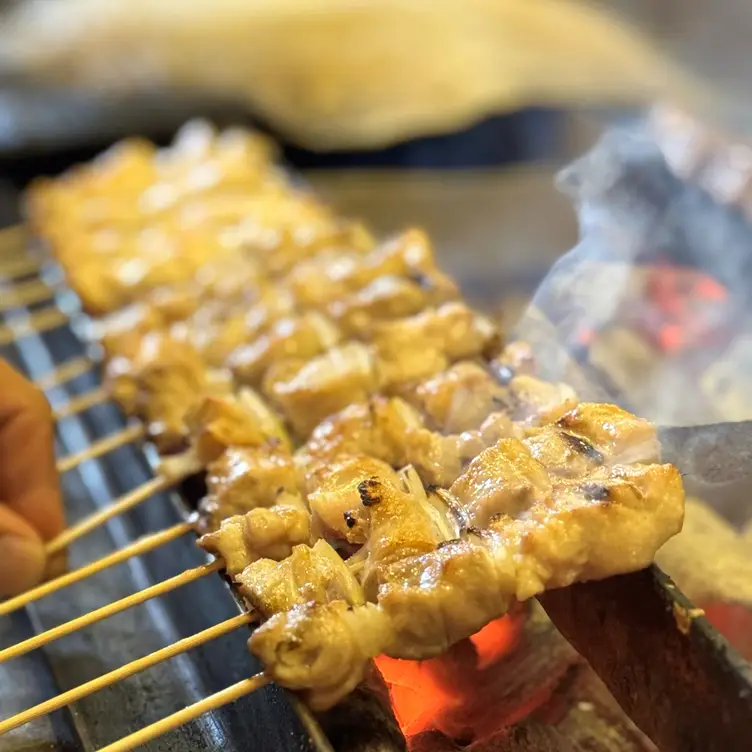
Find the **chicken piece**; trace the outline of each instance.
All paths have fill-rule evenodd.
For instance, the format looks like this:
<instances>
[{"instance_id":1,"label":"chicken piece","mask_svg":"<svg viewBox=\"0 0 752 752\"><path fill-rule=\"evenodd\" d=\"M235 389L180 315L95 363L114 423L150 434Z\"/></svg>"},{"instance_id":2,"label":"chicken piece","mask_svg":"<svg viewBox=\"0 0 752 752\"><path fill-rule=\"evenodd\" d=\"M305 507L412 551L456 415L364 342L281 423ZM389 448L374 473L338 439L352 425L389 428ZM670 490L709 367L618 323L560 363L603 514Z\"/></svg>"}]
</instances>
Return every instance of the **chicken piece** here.
<instances>
[{"instance_id":1,"label":"chicken piece","mask_svg":"<svg viewBox=\"0 0 752 752\"><path fill-rule=\"evenodd\" d=\"M148 299L148 303L159 316L166 325L185 320L192 316L200 305L202 288L193 281L173 287L155 289Z\"/></svg>"},{"instance_id":2,"label":"chicken piece","mask_svg":"<svg viewBox=\"0 0 752 752\"><path fill-rule=\"evenodd\" d=\"M276 276L288 274L300 263L324 253L352 253L362 255L373 250L377 242L362 224L355 222L343 222L334 220L326 224L303 226L298 222L276 233L276 243L265 243L264 248L266 265L271 274Z\"/></svg>"},{"instance_id":3,"label":"chicken piece","mask_svg":"<svg viewBox=\"0 0 752 752\"><path fill-rule=\"evenodd\" d=\"M506 405L508 397L506 390L498 384L483 366L473 362L463 361L419 384L409 395L405 395L406 399L425 414L431 426L440 432L450 434L478 429L491 413Z\"/></svg>"},{"instance_id":4,"label":"chicken piece","mask_svg":"<svg viewBox=\"0 0 752 752\"><path fill-rule=\"evenodd\" d=\"M348 343L330 350L326 353L305 363L297 361L282 361L270 369L264 381L264 392L278 405L298 436L305 437L327 416L337 412L348 405L365 401L377 390L377 384L372 352L368 347L355 343Z\"/></svg>"},{"instance_id":5,"label":"chicken piece","mask_svg":"<svg viewBox=\"0 0 752 752\"><path fill-rule=\"evenodd\" d=\"M265 618L287 611L298 605L313 602L321 604L336 600L342 600L353 607L365 603L362 588L345 563L329 543L320 538L312 547L305 545L294 546L291 554L278 562L268 559L260 559L252 563L235 578L241 594L251 607L255 609Z\"/></svg>"},{"instance_id":6,"label":"chicken piece","mask_svg":"<svg viewBox=\"0 0 752 752\"><path fill-rule=\"evenodd\" d=\"M255 561L262 558L279 561L290 555L294 546L310 542L311 537L310 516L299 496L295 504L280 502L269 508L255 508L243 515L237 515L222 520L219 529L204 535L199 539L198 544L207 551L224 560L226 573L233 578ZM290 500L295 501L295 497L289 495Z\"/></svg>"},{"instance_id":7,"label":"chicken piece","mask_svg":"<svg viewBox=\"0 0 752 752\"><path fill-rule=\"evenodd\" d=\"M473 459L485 449L503 438L513 437L517 431L508 416L503 413L492 413L481 425L480 429L446 436L424 428L411 428L406 431L403 440L404 450L403 454L405 462L414 465L426 484L449 488Z\"/></svg>"},{"instance_id":8,"label":"chicken piece","mask_svg":"<svg viewBox=\"0 0 752 752\"><path fill-rule=\"evenodd\" d=\"M152 306L145 304L137 304L129 307L91 323L91 339L98 341L102 347L108 360L117 357L125 358L131 360L138 356L142 339L151 332L157 332L163 329L165 324L163 316Z\"/></svg>"},{"instance_id":9,"label":"chicken piece","mask_svg":"<svg viewBox=\"0 0 752 752\"><path fill-rule=\"evenodd\" d=\"M548 425L538 428L528 429L524 443L534 458L543 465L550 475L561 477L579 477L592 471L605 462L606 458L587 441L582 437L564 430L555 425Z\"/></svg>"},{"instance_id":10,"label":"chicken piece","mask_svg":"<svg viewBox=\"0 0 752 752\"><path fill-rule=\"evenodd\" d=\"M511 555L502 551L496 557L484 546L471 540L452 540L440 545L435 551L403 559L384 568L379 575L378 604L388 617L395 635L392 645L386 649L390 657L421 660L438 655L460 640L472 636L489 622L504 615L510 606L515 589L515 566Z\"/></svg>"},{"instance_id":11,"label":"chicken piece","mask_svg":"<svg viewBox=\"0 0 752 752\"><path fill-rule=\"evenodd\" d=\"M501 353L488 364L502 385L508 385L515 376L535 376L537 371L535 357L531 347L528 343L521 341L514 341L506 344Z\"/></svg>"},{"instance_id":12,"label":"chicken piece","mask_svg":"<svg viewBox=\"0 0 752 752\"><path fill-rule=\"evenodd\" d=\"M565 384L546 382L531 376L522 375L513 377L509 385L510 396L510 414L514 420L536 425L540 423L551 422L576 406L578 400L573 390Z\"/></svg>"},{"instance_id":13,"label":"chicken piece","mask_svg":"<svg viewBox=\"0 0 752 752\"><path fill-rule=\"evenodd\" d=\"M329 466L339 458L364 455L381 460L394 467L405 465L404 438L408 429L422 426L420 417L414 409L400 398L387 398L377 395L366 402L350 405L341 411L328 417L314 429L307 443L296 455L296 462L301 472L306 490L310 493L315 490L329 471Z\"/></svg>"},{"instance_id":14,"label":"chicken piece","mask_svg":"<svg viewBox=\"0 0 752 752\"><path fill-rule=\"evenodd\" d=\"M430 309L410 318L374 324L372 340L378 354L380 379L385 389L393 389L401 384L418 382L446 369L451 362L491 353L499 345L499 335L492 323L486 318L475 313L461 303L448 303L436 309Z\"/></svg>"},{"instance_id":15,"label":"chicken piece","mask_svg":"<svg viewBox=\"0 0 752 752\"><path fill-rule=\"evenodd\" d=\"M504 439L483 451L471 461L467 469L452 485L450 491L462 504L469 526L485 528L495 515L502 513L514 516L537 503L544 503L552 495L552 485L546 470L533 456L525 444L516 439Z\"/></svg>"},{"instance_id":16,"label":"chicken piece","mask_svg":"<svg viewBox=\"0 0 752 752\"><path fill-rule=\"evenodd\" d=\"M560 417L556 422L562 429L586 440L612 464L650 463L659 461L660 449L656 430L653 424L630 413L617 406L599 403L583 403Z\"/></svg>"},{"instance_id":17,"label":"chicken piece","mask_svg":"<svg viewBox=\"0 0 752 752\"><path fill-rule=\"evenodd\" d=\"M231 395L205 397L197 407L187 415L186 420L191 436L194 449L201 464L205 465L217 459L229 447L259 447L273 439L289 449L292 445L283 426L279 420L257 395L248 389L243 389L237 396Z\"/></svg>"},{"instance_id":18,"label":"chicken piece","mask_svg":"<svg viewBox=\"0 0 752 752\"><path fill-rule=\"evenodd\" d=\"M362 289L378 278L394 276L424 280L426 286L431 285L438 297L452 297L455 286L437 271L430 242L424 232L417 230L409 230L397 238L384 244L366 255L355 253L321 253L311 260L298 264L288 277L287 282L295 297L306 308L322 308L328 306L331 301L343 299L347 294Z\"/></svg>"},{"instance_id":19,"label":"chicken piece","mask_svg":"<svg viewBox=\"0 0 752 752\"><path fill-rule=\"evenodd\" d=\"M228 364L240 382L254 385L259 383L268 369L276 362L288 358L307 360L323 353L332 348L338 343L340 336L338 329L327 318L316 312L309 312L297 317L280 319L270 329L266 334L262 334L253 341L235 350L229 357Z\"/></svg>"},{"instance_id":20,"label":"chicken piece","mask_svg":"<svg viewBox=\"0 0 752 752\"><path fill-rule=\"evenodd\" d=\"M347 336L362 338L368 337L376 321L396 319L414 315L429 306L435 306L457 297L457 292L448 281L435 285L433 277L417 275L415 279L396 276L386 276L378 277L363 288L331 302L326 308L327 313Z\"/></svg>"},{"instance_id":21,"label":"chicken piece","mask_svg":"<svg viewBox=\"0 0 752 752\"><path fill-rule=\"evenodd\" d=\"M188 344L158 333L151 333L142 339L138 353L132 360L116 359L109 362L106 371L107 381L112 394L128 412L132 412L146 421L150 437L154 440L161 452L168 453L186 449L189 432L185 419L197 406L205 396L217 388L213 385L204 362L199 353Z\"/></svg>"},{"instance_id":22,"label":"chicken piece","mask_svg":"<svg viewBox=\"0 0 752 752\"><path fill-rule=\"evenodd\" d=\"M394 639L389 619L377 606L370 604L353 607L342 601L320 604L306 603L274 616L255 631L249 641L249 649L263 664L268 675L281 686L302 692L305 701L315 712L331 708L352 691L363 679L370 660L383 652Z\"/></svg>"},{"instance_id":23,"label":"chicken piece","mask_svg":"<svg viewBox=\"0 0 752 752\"><path fill-rule=\"evenodd\" d=\"M230 448L207 467L207 495L200 505L200 510L203 516L203 530L215 531L225 518L244 513L258 507L269 507L279 502L285 494L297 494L297 478L291 454L278 441L254 448Z\"/></svg>"},{"instance_id":24,"label":"chicken piece","mask_svg":"<svg viewBox=\"0 0 752 752\"><path fill-rule=\"evenodd\" d=\"M672 465L653 465L603 467L588 477L556 485L551 501L534 505L517 517L502 515L491 521L490 529L501 537L514 556L517 566L517 598L522 601L547 589L565 587L575 582L600 579L641 569L649 565L663 543L681 530L684 510L684 492L679 471Z\"/></svg>"},{"instance_id":25,"label":"chicken piece","mask_svg":"<svg viewBox=\"0 0 752 752\"><path fill-rule=\"evenodd\" d=\"M318 477L317 489L308 495L307 499L313 518L313 528L318 537L335 537L353 544L362 544L366 542L370 527L369 507L362 507L359 486L364 480L375 479L398 488L400 481L397 473L383 461L367 456L340 457L332 464L322 465Z\"/></svg>"},{"instance_id":26,"label":"chicken piece","mask_svg":"<svg viewBox=\"0 0 752 752\"><path fill-rule=\"evenodd\" d=\"M363 481L357 486L362 505L370 512L370 532L367 545L367 556L362 579L364 590L369 600L374 600L381 570L400 559L421 554L434 549L439 542L446 539L432 512L428 509L424 493L422 499L374 476Z\"/></svg>"}]
</instances>

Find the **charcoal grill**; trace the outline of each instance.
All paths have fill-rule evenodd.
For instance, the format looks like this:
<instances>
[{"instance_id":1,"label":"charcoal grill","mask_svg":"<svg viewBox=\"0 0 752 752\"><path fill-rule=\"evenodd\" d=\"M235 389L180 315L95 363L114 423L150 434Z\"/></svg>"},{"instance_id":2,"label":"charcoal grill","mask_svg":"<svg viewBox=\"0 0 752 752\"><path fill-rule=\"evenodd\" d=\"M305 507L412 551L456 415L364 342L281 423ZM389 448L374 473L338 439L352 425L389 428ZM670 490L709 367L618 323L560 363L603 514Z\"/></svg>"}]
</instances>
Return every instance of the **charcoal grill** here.
<instances>
[{"instance_id":1,"label":"charcoal grill","mask_svg":"<svg viewBox=\"0 0 752 752\"><path fill-rule=\"evenodd\" d=\"M272 685L254 690L242 683L261 669L245 648L247 633L239 605L220 576L202 576L118 616L49 644L44 653L30 652L6 666L13 690L0 689L1 718L8 718L115 668L227 621L235 629L110 686L106 700L96 692L14 731L0 739L0 751L9 738L13 749L98 749L197 703L206 710L159 743L166 749L397 750L405 747L382 688L375 680L331 713L316 718L291 695ZM98 511L107 524L87 530L86 545L71 548L72 570L115 551L133 550L134 543L154 531L171 531L169 541L98 574L2 619L0 651L78 616L207 564L190 539L191 500L197 497L189 482L174 490L154 478L155 455L136 446L141 428L127 424L119 410L107 400L96 375L97 349L84 346L85 322L75 297L61 285L60 272L26 253L27 237L16 227L0 235L0 294L2 355L46 389L59 419L56 450L63 459L63 487L70 515L78 520ZM670 582L656 570L602 584L582 585L544 599L544 605L565 633L592 662L622 705L655 738L666 742L666 750L743 749L752 714L752 676L743 661L696 615ZM629 631L655 625L658 635L642 634L642 642L610 662L605 656L620 646L614 642L581 639L594 633L593 617L604 631L619 622ZM650 708L660 691L668 694L667 705L687 699L691 708L707 707L701 716L674 712L670 723ZM699 688L671 686L671 661L679 661L687 680L703 682ZM591 386L599 380L572 373L570 381L583 394L600 399ZM641 687L649 667L647 656L660 659L662 646L665 660L652 667L660 680ZM677 622L667 623L665 614L689 616L677 641ZM240 698L233 704L213 708L212 696L226 701L234 692ZM539 331L525 334L551 341L542 321ZM117 502L130 510L126 516L110 514ZM593 605L583 627L581 605ZM737 727L738 740L718 734ZM651 593L640 609L628 605ZM695 733L698 744L680 746ZM659 651L641 653L642 645ZM523 741L514 750L531 748Z\"/></svg>"}]
</instances>

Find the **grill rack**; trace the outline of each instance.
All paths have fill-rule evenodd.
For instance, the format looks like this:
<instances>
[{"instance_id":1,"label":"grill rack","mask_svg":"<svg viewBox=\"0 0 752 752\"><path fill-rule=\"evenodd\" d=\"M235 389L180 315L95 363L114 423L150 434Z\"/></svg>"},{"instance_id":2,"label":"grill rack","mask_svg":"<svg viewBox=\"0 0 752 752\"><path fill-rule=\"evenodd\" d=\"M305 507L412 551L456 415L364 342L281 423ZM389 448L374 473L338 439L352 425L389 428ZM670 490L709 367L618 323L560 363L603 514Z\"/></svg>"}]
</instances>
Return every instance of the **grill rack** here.
<instances>
[{"instance_id":1,"label":"grill rack","mask_svg":"<svg viewBox=\"0 0 752 752\"><path fill-rule=\"evenodd\" d=\"M9 673L15 691L6 696L0 687L0 733L32 728L31 741L40 743L37 726L24 726L34 718L44 718L45 748L128 750L180 726L180 730L166 741L170 748L232 748L240 740L253 739L260 749L332 752L334 748L309 710L293 696L277 687L268 687L257 662L244 647L251 618L219 577L205 577L220 567L182 539L193 530L195 515L179 482L155 477L156 451L134 444L144 435L141 426L128 423L107 397L96 377L97 352L85 348L79 335L85 319L74 295L60 285L60 271L27 252L27 235L20 225L0 231L0 354L45 390L56 410L56 450L68 512L83 519L47 546L51 554L87 534L85 552L73 548L70 574L0 605L0 615L10 626L0 630L0 665L14 657ZM92 681L84 661L69 661L71 641L80 657L110 655ZM98 572L104 576L80 586L71 599L52 596L50 602L37 600L63 586L70 587ZM116 683L120 711L116 717L94 692ZM85 635L77 630L120 612L118 623ZM186 660L185 652L198 647L199 661ZM178 597L177 590L190 587L192 598ZM66 650L52 641L67 635ZM44 655L28 652L49 643ZM130 608L144 602L144 614ZM64 692L52 698L56 683ZM140 728L130 726L134 718L141 719ZM44 687L32 686L44 675ZM236 707L223 707L243 697ZM163 503L142 503L159 497ZM73 614L84 606L83 616Z\"/></svg>"}]
</instances>

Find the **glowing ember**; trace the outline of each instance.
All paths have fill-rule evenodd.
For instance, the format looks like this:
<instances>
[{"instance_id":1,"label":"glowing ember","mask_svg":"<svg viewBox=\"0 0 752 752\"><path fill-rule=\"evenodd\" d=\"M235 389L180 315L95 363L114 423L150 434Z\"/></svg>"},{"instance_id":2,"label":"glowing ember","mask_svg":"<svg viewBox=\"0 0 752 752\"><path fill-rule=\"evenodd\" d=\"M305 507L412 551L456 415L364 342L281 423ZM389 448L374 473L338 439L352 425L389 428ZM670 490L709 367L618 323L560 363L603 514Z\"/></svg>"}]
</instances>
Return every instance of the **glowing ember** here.
<instances>
[{"instance_id":1,"label":"glowing ember","mask_svg":"<svg viewBox=\"0 0 752 752\"><path fill-rule=\"evenodd\" d=\"M645 292L653 314L648 325L643 327L661 349L668 354L676 354L690 348L712 344L723 338L728 323L729 307L729 296L726 289L720 282L698 270L662 263L653 267L648 274Z\"/></svg>"},{"instance_id":2,"label":"glowing ember","mask_svg":"<svg viewBox=\"0 0 752 752\"><path fill-rule=\"evenodd\" d=\"M523 631L526 617L520 612L492 622L468 640L464 640L439 657L424 661L398 660L382 656L375 661L389 689L394 712L403 732L408 739L425 731L438 730L452 738L468 741L485 737L522 719L546 701L551 687L538 685L533 692L520 693L510 705L509 698L510 676L498 665L516 649Z\"/></svg>"}]
</instances>

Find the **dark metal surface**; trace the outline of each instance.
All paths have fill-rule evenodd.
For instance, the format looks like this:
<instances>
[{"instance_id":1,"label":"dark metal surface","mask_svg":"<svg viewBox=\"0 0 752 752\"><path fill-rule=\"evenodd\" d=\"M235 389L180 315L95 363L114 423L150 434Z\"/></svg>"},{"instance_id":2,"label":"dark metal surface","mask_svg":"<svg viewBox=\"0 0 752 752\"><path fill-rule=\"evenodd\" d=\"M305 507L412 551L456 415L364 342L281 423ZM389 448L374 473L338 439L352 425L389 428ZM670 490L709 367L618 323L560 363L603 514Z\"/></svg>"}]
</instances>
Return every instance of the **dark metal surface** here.
<instances>
[{"instance_id":1,"label":"dark metal surface","mask_svg":"<svg viewBox=\"0 0 752 752\"><path fill-rule=\"evenodd\" d=\"M661 571L654 567L641 572L551 591L538 598L557 628L588 661L608 687L623 709L663 752L748 752L752 746L752 669L710 626L704 618L693 615L692 606Z\"/></svg>"}]
</instances>

